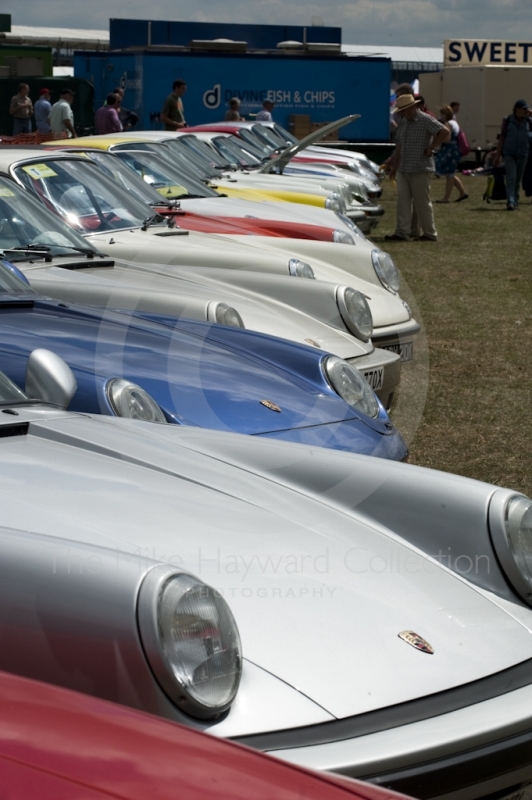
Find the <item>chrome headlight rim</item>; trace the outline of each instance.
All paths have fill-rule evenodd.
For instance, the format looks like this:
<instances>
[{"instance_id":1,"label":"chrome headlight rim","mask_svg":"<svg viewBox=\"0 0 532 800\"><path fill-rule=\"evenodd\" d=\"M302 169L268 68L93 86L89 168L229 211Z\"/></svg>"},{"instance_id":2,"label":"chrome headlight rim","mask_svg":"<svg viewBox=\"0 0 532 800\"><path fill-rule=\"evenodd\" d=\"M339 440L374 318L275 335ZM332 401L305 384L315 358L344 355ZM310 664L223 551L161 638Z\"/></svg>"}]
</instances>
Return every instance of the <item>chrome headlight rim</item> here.
<instances>
[{"instance_id":1,"label":"chrome headlight rim","mask_svg":"<svg viewBox=\"0 0 532 800\"><path fill-rule=\"evenodd\" d=\"M207 321L216 324L224 325L229 327L242 328L246 328L242 318L237 309L221 301L211 301L207 307Z\"/></svg>"},{"instance_id":2,"label":"chrome headlight rim","mask_svg":"<svg viewBox=\"0 0 532 800\"><path fill-rule=\"evenodd\" d=\"M121 378L113 378L108 380L105 386L105 393L109 404L113 413L116 417L130 419L158 424L166 424L167 420L161 408L151 395L141 387L131 381ZM144 404L145 416L136 416L131 413L123 413L127 410L128 394L130 401L141 402ZM136 394L136 399L132 396Z\"/></svg>"},{"instance_id":3,"label":"chrome headlight rim","mask_svg":"<svg viewBox=\"0 0 532 800\"><path fill-rule=\"evenodd\" d=\"M372 262L375 272L381 283L387 290L395 294L397 293L400 287L400 279L398 270L389 254L379 249L373 249L371 253Z\"/></svg>"},{"instance_id":4,"label":"chrome headlight rim","mask_svg":"<svg viewBox=\"0 0 532 800\"><path fill-rule=\"evenodd\" d=\"M218 718L230 708L238 692L242 671L242 649L238 628L228 604L215 589L189 573L182 571L168 565L161 565L151 569L144 578L140 588L137 604L137 619L141 643L150 668L158 684L178 709L195 718L205 720ZM237 653L236 676L230 693L224 702L213 704L200 702L172 666L163 642L161 627L161 604L168 586L179 582L184 598L188 592L198 589L205 592L205 596L215 598L215 602L228 615L235 638Z\"/></svg>"},{"instance_id":5,"label":"chrome headlight rim","mask_svg":"<svg viewBox=\"0 0 532 800\"><path fill-rule=\"evenodd\" d=\"M501 489L495 492L491 499L488 516L489 522L489 531L494 549L503 572L513 589L528 605L532 607L532 499L522 494L508 490ZM529 535L529 549L522 554L518 551L523 548L523 541L519 542L519 532L516 528L518 520L521 524L528 518ZM523 570L523 562L528 559L529 565Z\"/></svg>"},{"instance_id":6,"label":"chrome headlight rim","mask_svg":"<svg viewBox=\"0 0 532 800\"><path fill-rule=\"evenodd\" d=\"M337 217L341 220L341 222L347 226L354 233L357 238L360 238L366 241L367 238L353 221L349 217L344 214L340 214L339 212L335 212Z\"/></svg>"},{"instance_id":7,"label":"chrome headlight rim","mask_svg":"<svg viewBox=\"0 0 532 800\"><path fill-rule=\"evenodd\" d=\"M348 232L337 229L333 231L333 242L338 243L349 245L356 245L352 235Z\"/></svg>"},{"instance_id":8,"label":"chrome headlight rim","mask_svg":"<svg viewBox=\"0 0 532 800\"><path fill-rule=\"evenodd\" d=\"M326 198L324 207L337 213L345 214L347 208L346 204L344 200L339 193L333 191L330 197Z\"/></svg>"},{"instance_id":9,"label":"chrome headlight rim","mask_svg":"<svg viewBox=\"0 0 532 800\"><path fill-rule=\"evenodd\" d=\"M315 279L314 271L308 263L296 258L291 258L288 262L288 272L291 277L295 277L309 279Z\"/></svg>"},{"instance_id":10,"label":"chrome headlight rim","mask_svg":"<svg viewBox=\"0 0 532 800\"><path fill-rule=\"evenodd\" d=\"M380 406L375 394L361 373L354 367L343 359L336 356L328 356L323 359L322 364L323 373L327 382L336 393L339 396L349 405L359 413L368 417L374 420L379 414L380 410ZM338 373L343 373L351 379L359 399L356 403L349 399L349 393L344 390Z\"/></svg>"},{"instance_id":11,"label":"chrome headlight rim","mask_svg":"<svg viewBox=\"0 0 532 800\"><path fill-rule=\"evenodd\" d=\"M342 318L348 329L358 338L364 342L368 342L373 332L373 321L371 311L366 298L362 293L348 286L338 286L336 290L336 300ZM358 308L358 313L354 313L356 308Z\"/></svg>"}]
</instances>

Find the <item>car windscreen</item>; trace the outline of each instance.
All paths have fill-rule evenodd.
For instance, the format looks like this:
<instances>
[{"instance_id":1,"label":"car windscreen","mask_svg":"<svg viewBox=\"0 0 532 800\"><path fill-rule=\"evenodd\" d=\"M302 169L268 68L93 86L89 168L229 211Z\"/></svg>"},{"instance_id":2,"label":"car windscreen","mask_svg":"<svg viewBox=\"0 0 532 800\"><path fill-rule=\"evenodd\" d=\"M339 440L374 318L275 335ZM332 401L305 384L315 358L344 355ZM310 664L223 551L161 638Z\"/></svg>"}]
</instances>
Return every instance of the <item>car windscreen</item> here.
<instances>
[{"instance_id":1,"label":"car windscreen","mask_svg":"<svg viewBox=\"0 0 532 800\"><path fill-rule=\"evenodd\" d=\"M188 197L218 197L217 193L212 190L199 180L190 177L183 172L170 166L168 162L155 153L147 151L125 150L115 152L115 157L119 159L164 199L173 199L177 198L184 199Z\"/></svg>"},{"instance_id":2,"label":"car windscreen","mask_svg":"<svg viewBox=\"0 0 532 800\"><path fill-rule=\"evenodd\" d=\"M39 248L49 256L70 256L79 251L89 254L94 254L98 252L59 218L34 199L31 194L23 190L12 181L0 177L0 248L4 253L7 260L11 262L27 261L38 256Z\"/></svg>"},{"instance_id":3,"label":"car windscreen","mask_svg":"<svg viewBox=\"0 0 532 800\"><path fill-rule=\"evenodd\" d=\"M171 140L166 140L165 144L170 152L172 159L179 159L174 162L181 170L182 166L189 170L194 170L196 176L203 180L208 181L220 177L221 171L217 168L206 158L201 154L187 147L178 137Z\"/></svg>"},{"instance_id":4,"label":"car windscreen","mask_svg":"<svg viewBox=\"0 0 532 800\"><path fill-rule=\"evenodd\" d=\"M153 204L159 200L157 192L146 183L118 158L113 154L102 151L88 151L86 154L110 177L117 182L120 187L148 204Z\"/></svg>"},{"instance_id":5,"label":"car windscreen","mask_svg":"<svg viewBox=\"0 0 532 800\"><path fill-rule=\"evenodd\" d=\"M49 208L57 213L74 228L86 234L141 226L150 215L151 209L144 203L129 195L110 179L93 163L88 159L50 159L39 163L23 164L16 167L15 174L19 181L44 203Z\"/></svg>"},{"instance_id":6,"label":"car windscreen","mask_svg":"<svg viewBox=\"0 0 532 800\"><path fill-rule=\"evenodd\" d=\"M252 130L255 135L269 145L272 149L286 148L287 142L276 133L274 129L257 123L253 126Z\"/></svg>"},{"instance_id":7,"label":"car windscreen","mask_svg":"<svg viewBox=\"0 0 532 800\"><path fill-rule=\"evenodd\" d=\"M283 139L286 143L290 145L299 143L299 141L296 137L277 123L273 123L273 129L281 139Z\"/></svg>"},{"instance_id":8,"label":"car windscreen","mask_svg":"<svg viewBox=\"0 0 532 800\"><path fill-rule=\"evenodd\" d=\"M12 264L7 259L6 261L0 260L0 301L3 295L20 295L37 294L24 279L22 273ZM0 253L0 259L2 254Z\"/></svg>"},{"instance_id":9,"label":"car windscreen","mask_svg":"<svg viewBox=\"0 0 532 800\"><path fill-rule=\"evenodd\" d=\"M26 394L21 391L4 373L0 372L0 405L30 402Z\"/></svg>"},{"instance_id":10,"label":"car windscreen","mask_svg":"<svg viewBox=\"0 0 532 800\"><path fill-rule=\"evenodd\" d=\"M254 148L256 151L261 153L261 157L269 156L273 152L274 148L270 143L262 140L251 130L243 128L239 133L239 141L246 143Z\"/></svg>"},{"instance_id":11,"label":"car windscreen","mask_svg":"<svg viewBox=\"0 0 532 800\"><path fill-rule=\"evenodd\" d=\"M232 160L235 165L240 166L257 166L261 164L262 160L262 155L260 154L256 157L239 145L235 137L229 136L219 136L212 140L213 144L223 155Z\"/></svg>"},{"instance_id":12,"label":"car windscreen","mask_svg":"<svg viewBox=\"0 0 532 800\"><path fill-rule=\"evenodd\" d=\"M199 139L193 135L190 134L186 135L180 135L179 140L180 144L185 146L204 159L212 166L218 169L226 169L232 166L230 163L206 142Z\"/></svg>"}]
</instances>

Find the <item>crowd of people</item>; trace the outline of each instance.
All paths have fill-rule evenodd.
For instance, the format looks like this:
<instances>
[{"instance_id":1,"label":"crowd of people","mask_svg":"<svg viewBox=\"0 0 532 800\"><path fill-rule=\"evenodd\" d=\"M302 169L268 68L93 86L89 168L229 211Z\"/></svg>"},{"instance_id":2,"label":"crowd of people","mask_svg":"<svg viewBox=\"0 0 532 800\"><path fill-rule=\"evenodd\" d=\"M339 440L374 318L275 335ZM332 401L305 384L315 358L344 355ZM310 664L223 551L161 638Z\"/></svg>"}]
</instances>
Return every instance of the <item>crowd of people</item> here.
<instances>
[{"instance_id":1,"label":"crowd of people","mask_svg":"<svg viewBox=\"0 0 532 800\"><path fill-rule=\"evenodd\" d=\"M12 98L10 103L9 114L13 116L13 135L17 135L32 132L32 119L34 115L37 132L48 133L65 134L69 137L76 137L73 114L71 106L76 93L71 89L66 88L61 91L59 100L52 105L51 100L51 90L45 87L41 88L39 92L39 97L34 106L29 94L29 84L21 83L18 88L18 93Z\"/></svg>"},{"instance_id":2,"label":"crowd of people","mask_svg":"<svg viewBox=\"0 0 532 800\"><path fill-rule=\"evenodd\" d=\"M435 203L450 203L453 189L458 189L457 203L469 198L458 173L459 160L470 150L467 140L456 119L461 103L454 101L440 108L439 119L427 108L421 94L414 95L411 84L402 84L396 88L396 105L391 111L390 124L391 135L396 143L395 152L383 163L383 168L396 183L397 192L396 211L396 226L394 232L386 235L384 239L396 241L438 241L430 192L432 175L444 179L444 195ZM525 100L519 99L514 105L513 112L503 119L496 149L490 155L489 170L498 167L503 159L506 182L507 209L513 211L519 207L519 192L521 184L531 187L527 194L532 196L532 158L530 168L525 172L532 147L532 111Z\"/></svg>"}]
</instances>

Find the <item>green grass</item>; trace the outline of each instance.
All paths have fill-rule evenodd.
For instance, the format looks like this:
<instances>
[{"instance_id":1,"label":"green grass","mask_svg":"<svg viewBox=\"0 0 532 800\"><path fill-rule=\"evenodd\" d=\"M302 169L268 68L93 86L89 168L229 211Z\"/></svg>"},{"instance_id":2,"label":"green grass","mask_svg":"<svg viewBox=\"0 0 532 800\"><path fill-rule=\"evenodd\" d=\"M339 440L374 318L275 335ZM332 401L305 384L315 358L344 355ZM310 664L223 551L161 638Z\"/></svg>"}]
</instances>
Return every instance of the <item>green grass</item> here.
<instances>
[{"instance_id":1,"label":"green grass","mask_svg":"<svg viewBox=\"0 0 532 800\"><path fill-rule=\"evenodd\" d=\"M395 197L392 185L386 181L381 201L387 212L372 239L390 252L403 276L401 295L412 305L415 317L423 324L414 365L405 365L400 393L391 415L410 445L410 462L513 488L532 496L532 204L523 196L521 210L507 213L505 202L486 203L482 200L487 178L463 178L470 200L434 205L439 242L384 243L384 233L393 232L395 221ZM443 197L443 181L433 180L432 198Z\"/></svg>"}]
</instances>

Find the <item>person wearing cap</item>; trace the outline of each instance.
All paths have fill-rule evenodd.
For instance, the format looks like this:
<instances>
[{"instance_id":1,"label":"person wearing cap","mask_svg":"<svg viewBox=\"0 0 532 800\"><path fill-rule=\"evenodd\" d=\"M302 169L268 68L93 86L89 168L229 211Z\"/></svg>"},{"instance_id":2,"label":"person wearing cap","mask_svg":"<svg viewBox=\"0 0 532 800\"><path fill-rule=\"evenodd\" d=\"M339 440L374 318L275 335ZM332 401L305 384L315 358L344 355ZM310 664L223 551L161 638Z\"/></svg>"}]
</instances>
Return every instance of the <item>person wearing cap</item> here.
<instances>
[{"instance_id":1,"label":"person wearing cap","mask_svg":"<svg viewBox=\"0 0 532 800\"><path fill-rule=\"evenodd\" d=\"M274 103L269 100L264 100L262 104L263 107L261 111L257 113L256 118L256 122L273 122L272 113L271 113L274 107Z\"/></svg>"},{"instance_id":2,"label":"person wearing cap","mask_svg":"<svg viewBox=\"0 0 532 800\"><path fill-rule=\"evenodd\" d=\"M67 132L68 138L76 138L77 136L74 127L74 119L71 107L75 94L72 89L65 89L61 91L60 100L53 105L49 116L50 126L53 133L59 134Z\"/></svg>"},{"instance_id":3,"label":"person wearing cap","mask_svg":"<svg viewBox=\"0 0 532 800\"><path fill-rule=\"evenodd\" d=\"M405 94L397 98L395 110L399 113L401 120L396 133L397 145L390 168L390 178L396 178L397 188L397 197L396 210L397 216L395 232L384 237L388 240L409 241L410 237L413 208L416 212L421 233L417 238L423 241L437 241L437 233L434 223L433 209L430 197L430 181L435 168L432 150L450 139L449 130L434 118L419 109L420 101L411 94Z\"/></svg>"},{"instance_id":4,"label":"person wearing cap","mask_svg":"<svg viewBox=\"0 0 532 800\"><path fill-rule=\"evenodd\" d=\"M507 209L513 211L519 207L519 190L528 158L529 148L529 142L531 135L529 120L531 112L526 100L520 99L514 104L513 113L503 119L496 152L493 161L494 166L498 165L502 155L504 156L506 180Z\"/></svg>"},{"instance_id":5,"label":"person wearing cap","mask_svg":"<svg viewBox=\"0 0 532 800\"><path fill-rule=\"evenodd\" d=\"M51 91L47 88L41 88L39 92L39 100L36 101L34 108L34 112L37 130L39 133L50 133L51 130L49 122L49 118L52 107L50 101Z\"/></svg>"}]
</instances>

